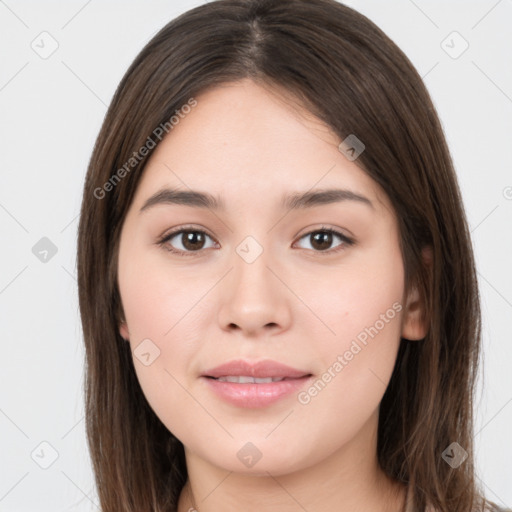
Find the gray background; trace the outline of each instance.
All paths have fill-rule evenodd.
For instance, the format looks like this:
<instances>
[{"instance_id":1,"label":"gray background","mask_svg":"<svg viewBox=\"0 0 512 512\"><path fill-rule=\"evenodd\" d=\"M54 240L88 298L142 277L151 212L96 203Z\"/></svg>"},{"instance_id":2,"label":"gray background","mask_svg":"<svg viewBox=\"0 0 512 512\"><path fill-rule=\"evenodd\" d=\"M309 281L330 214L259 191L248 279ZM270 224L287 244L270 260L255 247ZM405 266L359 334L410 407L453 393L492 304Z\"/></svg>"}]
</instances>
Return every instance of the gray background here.
<instances>
[{"instance_id":1,"label":"gray background","mask_svg":"<svg viewBox=\"0 0 512 512\"><path fill-rule=\"evenodd\" d=\"M146 42L173 17L201 3L197 1L30 1L0 0L0 225L2 240L0 275L0 330L2 350L0 360L0 511L86 511L99 510L85 439L82 399L83 352L77 300L75 269L75 245L82 188L86 167L107 106L122 75ZM476 465L487 496L502 505L512 506L512 443L510 437L512 421L511 337L512 299L512 275L510 268L512 249L512 67L512 0L453 1L397 0L392 2L354 0L346 2L370 18L402 48L422 75L440 115L460 181L476 253L483 308L484 356L477 393Z\"/></svg>"}]
</instances>

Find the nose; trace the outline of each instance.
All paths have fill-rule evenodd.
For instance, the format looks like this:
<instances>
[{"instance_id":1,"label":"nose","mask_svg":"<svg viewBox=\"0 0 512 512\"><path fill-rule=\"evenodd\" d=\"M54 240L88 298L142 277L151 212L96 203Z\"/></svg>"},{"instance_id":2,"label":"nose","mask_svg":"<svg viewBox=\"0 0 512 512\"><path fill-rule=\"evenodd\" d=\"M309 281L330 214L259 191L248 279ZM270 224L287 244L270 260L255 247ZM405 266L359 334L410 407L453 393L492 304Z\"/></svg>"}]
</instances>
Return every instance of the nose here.
<instances>
[{"instance_id":1,"label":"nose","mask_svg":"<svg viewBox=\"0 0 512 512\"><path fill-rule=\"evenodd\" d=\"M228 275L221 281L219 293L221 302L218 314L219 325L224 330L239 330L247 336L254 337L273 335L288 329L291 321L290 301L293 300L293 295L288 289L276 265L267 258L267 254L264 250L253 262L241 252L234 254L232 260L232 268Z\"/></svg>"}]
</instances>

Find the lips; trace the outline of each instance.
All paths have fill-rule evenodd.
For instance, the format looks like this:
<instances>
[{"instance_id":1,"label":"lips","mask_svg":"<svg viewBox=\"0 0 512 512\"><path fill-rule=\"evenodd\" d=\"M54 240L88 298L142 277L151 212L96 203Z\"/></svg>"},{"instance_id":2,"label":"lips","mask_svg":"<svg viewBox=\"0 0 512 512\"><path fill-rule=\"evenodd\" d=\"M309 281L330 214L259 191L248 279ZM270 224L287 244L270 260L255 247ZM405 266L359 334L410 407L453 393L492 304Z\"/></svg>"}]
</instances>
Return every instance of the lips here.
<instances>
[{"instance_id":1,"label":"lips","mask_svg":"<svg viewBox=\"0 0 512 512\"><path fill-rule=\"evenodd\" d=\"M272 360L265 360L254 362L250 362L242 360L234 360L205 371L202 376L218 379L222 381L244 383L258 383L258 380L265 379L262 383L284 380L296 379L311 375L309 372L294 368ZM240 379L234 381L235 377Z\"/></svg>"},{"instance_id":2,"label":"lips","mask_svg":"<svg viewBox=\"0 0 512 512\"><path fill-rule=\"evenodd\" d=\"M225 402L240 408L263 408L286 398L299 391L310 382L313 374L270 360L266 360L255 362L250 362L242 360L235 360L205 371L201 376L201 379L208 389Z\"/></svg>"}]
</instances>

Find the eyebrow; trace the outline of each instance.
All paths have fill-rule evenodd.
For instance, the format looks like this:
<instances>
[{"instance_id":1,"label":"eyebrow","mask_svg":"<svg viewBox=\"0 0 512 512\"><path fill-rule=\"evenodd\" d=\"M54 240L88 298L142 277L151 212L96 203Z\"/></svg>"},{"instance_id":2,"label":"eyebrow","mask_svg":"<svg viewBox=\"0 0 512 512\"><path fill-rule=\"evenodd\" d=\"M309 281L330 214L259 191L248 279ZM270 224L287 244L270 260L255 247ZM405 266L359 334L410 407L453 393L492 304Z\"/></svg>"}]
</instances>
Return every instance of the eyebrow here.
<instances>
[{"instance_id":1,"label":"eyebrow","mask_svg":"<svg viewBox=\"0 0 512 512\"><path fill-rule=\"evenodd\" d=\"M367 197L349 190L343 189L323 189L317 190L290 194L282 198L281 206L286 209L292 210L305 209L321 205L335 203L345 201L355 201L375 209L373 204ZM225 204L221 197L211 195L209 193L190 190L183 190L164 188L154 194L146 200L138 213L141 213L156 205L165 204L173 204L215 210L220 210L225 211Z\"/></svg>"}]
</instances>

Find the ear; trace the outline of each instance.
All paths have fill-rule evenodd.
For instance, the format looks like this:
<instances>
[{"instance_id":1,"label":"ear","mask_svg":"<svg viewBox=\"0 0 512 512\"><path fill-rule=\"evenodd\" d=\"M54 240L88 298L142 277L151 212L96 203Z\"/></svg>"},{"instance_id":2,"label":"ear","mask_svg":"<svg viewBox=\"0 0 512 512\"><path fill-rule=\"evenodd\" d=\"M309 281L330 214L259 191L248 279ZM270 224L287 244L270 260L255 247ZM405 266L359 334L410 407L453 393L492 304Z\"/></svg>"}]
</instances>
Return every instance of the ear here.
<instances>
[{"instance_id":1,"label":"ear","mask_svg":"<svg viewBox=\"0 0 512 512\"><path fill-rule=\"evenodd\" d=\"M420 340L426 337L428 329L425 311L425 304L418 291L417 287L413 287L407 297L406 303L403 316L401 337L410 340ZM422 256L424 265L431 266L432 262L432 250L429 245L422 250Z\"/></svg>"},{"instance_id":2,"label":"ear","mask_svg":"<svg viewBox=\"0 0 512 512\"><path fill-rule=\"evenodd\" d=\"M124 319L120 322L119 327L119 331L121 336L125 341L129 341L130 336L129 333L126 321Z\"/></svg>"}]
</instances>

